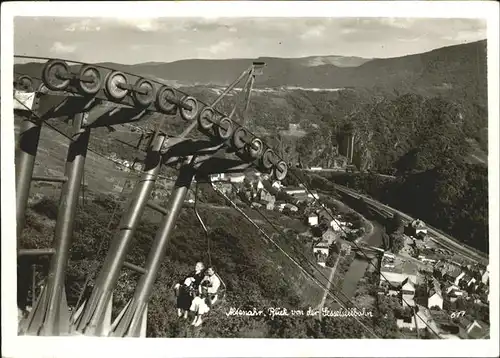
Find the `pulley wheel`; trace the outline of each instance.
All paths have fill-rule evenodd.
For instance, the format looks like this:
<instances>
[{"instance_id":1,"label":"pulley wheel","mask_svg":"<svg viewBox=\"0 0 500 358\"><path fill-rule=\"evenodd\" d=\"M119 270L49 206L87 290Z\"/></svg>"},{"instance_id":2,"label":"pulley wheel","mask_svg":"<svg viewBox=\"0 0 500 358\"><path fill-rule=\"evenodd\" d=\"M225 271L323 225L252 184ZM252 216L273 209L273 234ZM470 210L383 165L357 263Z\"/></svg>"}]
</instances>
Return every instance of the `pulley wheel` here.
<instances>
[{"instance_id":1,"label":"pulley wheel","mask_svg":"<svg viewBox=\"0 0 500 358\"><path fill-rule=\"evenodd\" d=\"M206 107L202 109L198 118L198 122L199 126L203 129L208 130L214 125L215 117L215 111L210 107Z\"/></svg>"},{"instance_id":2,"label":"pulley wheel","mask_svg":"<svg viewBox=\"0 0 500 358\"><path fill-rule=\"evenodd\" d=\"M245 140L247 136L247 132L245 128L241 127L240 127L234 131L233 136L233 144L238 150L243 148L246 144Z\"/></svg>"},{"instance_id":3,"label":"pulley wheel","mask_svg":"<svg viewBox=\"0 0 500 358\"><path fill-rule=\"evenodd\" d=\"M49 90L56 91L63 91L68 87L70 83L70 79L66 77L70 74L68 66L64 61L56 60L49 60L45 65L42 72L42 79L45 84Z\"/></svg>"},{"instance_id":4,"label":"pulley wheel","mask_svg":"<svg viewBox=\"0 0 500 358\"><path fill-rule=\"evenodd\" d=\"M255 159L259 157L262 154L264 146L262 141L258 138L254 138L247 146L246 149L248 153L251 157Z\"/></svg>"},{"instance_id":5,"label":"pulley wheel","mask_svg":"<svg viewBox=\"0 0 500 358\"><path fill-rule=\"evenodd\" d=\"M287 174L287 166L285 162L280 160L274 168L273 173L274 171L274 176L276 180L280 181L284 180Z\"/></svg>"},{"instance_id":6,"label":"pulley wheel","mask_svg":"<svg viewBox=\"0 0 500 358\"><path fill-rule=\"evenodd\" d=\"M176 109L176 103L175 105L176 96L175 91L172 89L166 86L162 86L158 92L157 95L156 102L157 108L161 111L166 113L170 113Z\"/></svg>"},{"instance_id":7,"label":"pulley wheel","mask_svg":"<svg viewBox=\"0 0 500 358\"><path fill-rule=\"evenodd\" d=\"M182 118L186 121L190 121L196 118L196 117L198 113L198 103L196 99L192 97L188 96L186 96L181 100L181 104L183 104L190 107L189 109L185 108L181 105L180 108L180 113Z\"/></svg>"},{"instance_id":8,"label":"pulley wheel","mask_svg":"<svg viewBox=\"0 0 500 358\"><path fill-rule=\"evenodd\" d=\"M118 71L113 71L107 75L105 82L105 86L106 94L111 100L122 100L128 93L128 89L123 89L118 86L121 85L127 85L127 80L126 76L122 73Z\"/></svg>"},{"instance_id":9,"label":"pulley wheel","mask_svg":"<svg viewBox=\"0 0 500 358\"><path fill-rule=\"evenodd\" d=\"M99 71L95 66L85 65L81 67L79 74L79 79L78 81L80 90L87 95L94 95L98 93L100 89L102 84L102 80L101 75Z\"/></svg>"},{"instance_id":10,"label":"pulley wheel","mask_svg":"<svg viewBox=\"0 0 500 358\"><path fill-rule=\"evenodd\" d=\"M229 139L233 133L233 124L231 120L227 117L222 117L215 129L216 134L220 139L225 140Z\"/></svg>"},{"instance_id":11,"label":"pulley wheel","mask_svg":"<svg viewBox=\"0 0 500 358\"><path fill-rule=\"evenodd\" d=\"M23 75L19 77L16 82L16 87L19 91L20 90L28 92L33 92L33 82L32 78L26 75Z\"/></svg>"},{"instance_id":12,"label":"pulley wheel","mask_svg":"<svg viewBox=\"0 0 500 358\"><path fill-rule=\"evenodd\" d=\"M266 169L271 169L273 166L275 155L274 151L271 149L267 149L262 156L261 160L262 166Z\"/></svg>"},{"instance_id":13,"label":"pulley wheel","mask_svg":"<svg viewBox=\"0 0 500 358\"><path fill-rule=\"evenodd\" d=\"M133 93L133 97L136 103L142 107L146 107L150 105L150 104L154 102L156 93L155 92L155 88L151 82L143 78L142 78L137 81L135 85L135 89Z\"/></svg>"}]
</instances>

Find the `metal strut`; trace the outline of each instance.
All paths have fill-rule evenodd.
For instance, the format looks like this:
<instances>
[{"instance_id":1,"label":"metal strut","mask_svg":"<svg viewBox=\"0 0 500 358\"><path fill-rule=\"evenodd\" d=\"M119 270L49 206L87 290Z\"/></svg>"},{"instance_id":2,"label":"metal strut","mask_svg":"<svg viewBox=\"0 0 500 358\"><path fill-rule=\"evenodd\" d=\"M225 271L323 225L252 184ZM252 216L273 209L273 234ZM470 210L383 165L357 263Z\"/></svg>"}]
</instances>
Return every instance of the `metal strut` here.
<instances>
[{"instance_id":1,"label":"metal strut","mask_svg":"<svg viewBox=\"0 0 500 358\"><path fill-rule=\"evenodd\" d=\"M145 266L146 273L142 275L135 291L134 295L112 325L109 336L118 337L134 337L145 336L147 317L147 306L158 271L166 252L167 247L178 216L181 210L193 178L196 171L190 163L182 166L180 170L178 178L174 186L167 210L168 214L163 221L158 230L151 247Z\"/></svg>"},{"instance_id":2,"label":"metal strut","mask_svg":"<svg viewBox=\"0 0 500 358\"><path fill-rule=\"evenodd\" d=\"M69 334L69 313L64 286L67 266L73 231L73 226L87 151L91 129L82 129L83 113L75 114L73 125L75 134L69 146L65 170L65 176L69 179L63 183L54 237L54 244L55 252L52 258L47 282L35 306L32 310L27 320L22 324L21 331L23 333L48 336Z\"/></svg>"},{"instance_id":3,"label":"metal strut","mask_svg":"<svg viewBox=\"0 0 500 358\"><path fill-rule=\"evenodd\" d=\"M33 116L29 118L24 119L21 125L19 136L19 144L17 150L15 163L16 187L16 211L17 233L17 250L21 249L19 244L22 231L24 227L26 210L34 167L39 141L41 130L41 121Z\"/></svg>"},{"instance_id":4,"label":"metal strut","mask_svg":"<svg viewBox=\"0 0 500 358\"><path fill-rule=\"evenodd\" d=\"M125 212L122 216L117 232L112 240L108 252L89 299L84 304L82 312L76 319L76 323L74 327L77 331L87 335L98 336L107 334L105 324L105 311L110 308L112 293L118 279L120 271L124 263L128 249L131 243L147 202L151 194L160 169L162 160L160 152L166 136L160 133L152 142L146 157L144 173L137 183L131 196L131 199Z\"/></svg>"}]
</instances>

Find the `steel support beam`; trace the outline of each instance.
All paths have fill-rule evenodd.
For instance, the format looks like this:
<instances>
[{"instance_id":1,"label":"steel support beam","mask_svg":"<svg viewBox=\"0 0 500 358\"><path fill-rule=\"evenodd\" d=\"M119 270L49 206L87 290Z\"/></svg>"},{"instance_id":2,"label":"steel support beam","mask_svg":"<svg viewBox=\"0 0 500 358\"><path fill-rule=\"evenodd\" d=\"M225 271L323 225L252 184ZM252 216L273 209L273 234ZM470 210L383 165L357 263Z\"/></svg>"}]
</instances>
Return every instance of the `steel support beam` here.
<instances>
[{"instance_id":1,"label":"steel support beam","mask_svg":"<svg viewBox=\"0 0 500 358\"><path fill-rule=\"evenodd\" d=\"M20 250L20 235L24 227L25 221L25 213L27 205L34 166L37 152L41 129L41 122L32 117L22 121L19 136L19 144L17 150L15 162L16 186L16 210L17 232L17 250Z\"/></svg>"},{"instance_id":2,"label":"steel support beam","mask_svg":"<svg viewBox=\"0 0 500 358\"><path fill-rule=\"evenodd\" d=\"M56 250L53 248L44 248L40 249L20 249L18 252L18 256L49 256L55 254Z\"/></svg>"},{"instance_id":3,"label":"steel support beam","mask_svg":"<svg viewBox=\"0 0 500 358\"><path fill-rule=\"evenodd\" d=\"M63 185L59 205L54 237L54 246L55 252L51 260L45 293L39 297L41 302L33 309L27 322L26 333L45 336L62 335L69 334L69 313L67 305L64 281L72 238L74 221L87 151L90 134L90 129L82 129L83 113L79 113L75 115L73 123L75 134L69 146L65 169L65 175L68 179Z\"/></svg>"},{"instance_id":4,"label":"steel support beam","mask_svg":"<svg viewBox=\"0 0 500 358\"><path fill-rule=\"evenodd\" d=\"M108 336L121 337L139 337L145 328L144 325L146 321L145 316L147 310L147 306L159 268L164 258L169 240L179 214L182 208L185 198L194 176L195 170L191 164L181 167L178 178L173 189L167 210L168 213L158 230L150 250L145 267L146 273L143 274L137 286L133 297L120 316L117 322L113 324L113 329Z\"/></svg>"},{"instance_id":5,"label":"steel support beam","mask_svg":"<svg viewBox=\"0 0 500 358\"><path fill-rule=\"evenodd\" d=\"M69 180L68 179L68 178L64 176L60 177L48 176L33 176L32 179L32 181L51 182L56 182L63 183Z\"/></svg>"},{"instance_id":6,"label":"steel support beam","mask_svg":"<svg viewBox=\"0 0 500 358\"><path fill-rule=\"evenodd\" d=\"M112 241L108 252L96 281L95 286L88 301L85 303L83 311L74 328L79 332L86 335L97 336L103 335L105 311L109 305L112 293L114 289L119 276L120 271L124 264L126 256L134 235L152 191L160 169L162 160L160 151L166 136L160 133L152 142L146 157L144 173L136 184L127 208L120 221L118 231L115 235Z\"/></svg>"}]
</instances>

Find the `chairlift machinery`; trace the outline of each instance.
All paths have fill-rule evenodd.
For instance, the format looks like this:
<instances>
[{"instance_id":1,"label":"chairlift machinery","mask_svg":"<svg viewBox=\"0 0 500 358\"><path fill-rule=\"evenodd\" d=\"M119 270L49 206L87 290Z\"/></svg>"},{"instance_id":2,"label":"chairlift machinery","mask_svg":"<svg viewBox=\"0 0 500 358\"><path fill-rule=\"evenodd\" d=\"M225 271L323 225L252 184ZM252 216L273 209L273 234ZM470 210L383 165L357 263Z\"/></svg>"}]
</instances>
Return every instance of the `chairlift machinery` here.
<instances>
[{"instance_id":1,"label":"chairlift machinery","mask_svg":"<svg viewBox=\"0 0 500 358\"><path fill-rule=\"evenodd\" d=\"M274 176L278 180L283 180L287 173L287 166L271 148L244 126L255 77L262 73L265 63L255 61L209 105L177 89L154 80L106 67L59 59L23 56L14 56L18 58L46 61L36 74L16 73L14 85L14 111L23 117L16 152L16 207L18 256L46 256L51 258L46 281L28 316L19 323L19 334L45 336L75 335L129 337L145 336L147 307L156 278L178 216L193 180L199 181L217 173L242 172L251 167ZM150 137L141 177L137 180L88 299L70 314L65 291L65 278L73 236L73 226L90 137L93 128L104 127L110 128L117 124L130 124L150 118L154 114L160 114L160 122L168 116L179 116L185 124L185 130L179 136L170 136L158 127ZM52 248L22 249L19 244L19 238L25 224L25 215L32 180L61 183L61 193ZM72 119L72 134L67 154L64 175L59 177L34 176L33 173L42 125L47 121L66 117ZM164 218L158 229L143 268L126 262L125 258L146 206L163 214ZM112 295L120 273L124 267L138 272L141 276L132 298L112 323L111 318ZM162 165L178 168L178 174L166 209L149 201ZM229 115L217 110L217 104L244 79L245 106L241 123L234 120L238 100ZM187 137L194 128L204 134L205 139L194 140ZM208 232L195 207L195 213L208 239Z\"/></svg>"}]
</instances>

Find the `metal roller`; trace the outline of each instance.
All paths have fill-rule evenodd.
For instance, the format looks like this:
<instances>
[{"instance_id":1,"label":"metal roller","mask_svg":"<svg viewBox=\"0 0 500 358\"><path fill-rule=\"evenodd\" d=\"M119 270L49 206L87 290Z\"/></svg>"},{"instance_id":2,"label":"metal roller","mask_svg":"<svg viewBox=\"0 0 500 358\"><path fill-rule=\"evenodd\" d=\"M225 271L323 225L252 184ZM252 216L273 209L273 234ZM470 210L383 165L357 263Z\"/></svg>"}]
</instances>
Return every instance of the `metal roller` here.
<instances>
[{"instance_id":1,"label":"metal roller","mask_svg":"<svg viewBox=\"0 0 500 358\"><path fill-rule=\"evenodd\" d=\"M261 163L264 168L268 170L271 169L276 161L276 156L273 150L271 149L267 149L263 154L261 158Z\"/></svg>"},{"instance_id":2,"label":"metal roller","mask_svg":"<svg viewBox=\"0 0 500 358\"><path fill-rule=\"evenodd\" d=\"M121 72L117 71L113 71L108 74L105 81L105 92L107 96L110 100L116 101L121 100L126 97L129 91L127 88L128 83L125 75Z\"/></svg>"},{"instance_id":3,"label":"metal roller","mask_svg":"<svg viewBox=\"0 0 500 358\"><path fill-rule=\"evenodd\" d=\"M88 95L94 95L98 93L100 89L102 84L102 80L101 75L99 71L96 67L88 65L83 65L80 70L78 81L79 88L83 94Z\"/></svg>"},{"instance_id":4,"label":"metal roller","mask_svg":"<svg viewBox=\"0 0 500 358\"><path fill-rule=\"evenodd\" d=\"M218 124L215 128L215 132L218 137L222 140L226 140L230 138L232 136L234 127L232 121L228 117L224 117L222 118L221 118Z\"/></svg>"},{"instance_id":5,"label":"metal roller","mask_svg":"<svg viewBox=\"0 0 500 358\"><path fill-rule=\"evenodd\" d=\"M18 90L28 92L33 92L34 88L33 86L33 82L32 78L26 75L23 75L18 78L17 79L15 83L15 88Z\"/></svg>"},{"instance_id":6,"label":"metal roller","mask_svg":"<svg viewBox=\"0 0 500 358\"><path fill-rule=\"evenodd\" d=\"M178 100L177 100L175 91L173 89L166 86L162 86L157 94L156 103L157 108L162 112L166 113L170 113L176 109Z\"/></svg>"},{"instance_id":7,"label":"metal roller","mask_svg":"<svg viewBox=\"0 0 500 358\"><path fill-rule=\"evenodd\" d=\"M284 180L287 174L287 164L283 161L279 161L273 169L273 174L275 178L275 179L280 181Z\"/></svg>"},{"instance_id":8,"label":"metal roller","mask_svg":"<svg viewBox=\"0 0 500 358\"><path fill-rule=\"evenodd\" d=\"M199 126L203 129L208 130L213 127L215 120L215 112L212 108L207 106L201 110L200 114L198 117L198 122Z\"/></svg>"},{"instance_id":9,"label":"metal roller","mask_svg":"<svg viewBox=\"0 0 500 358\"><path fill-rule=\"evenodd\" d=\"M251 157L255 159L259 158L263 151L264 145L261 139L257 138L253 138L251 142L246 146L246 150L247 152L250 156Z\"/></svg>"},{"instance_id":10,"label":"metal roller","mask_svg":"<svg viewBox=\"0 0 500 358\"><path fill-rule=\"evenodd\" d=\"M68 65L64 61L56 60L49 60L45 65L42 72L42 79L44 83L49 90L56 91L63 91L69 86L70 82L71 76Z\"/></svg>"},{"instance_id":11,"label":"metal roller","mask_svg":"<svg viewBox=\"0 0 500 358\"><path fill-rule=\"evenodd\" d=\"M140 106L145 107L149 106L150 104L154 102L156 94L155 92L155 88L152 83L148 79L140 78L136 83L134 87L133 96L134 101Z\"/></svg>"},{"instance_id":12,"label":"metal roller","mask_svg":"<svg viewBox=\"0 0 500 358\"><path fill-rule=\"evenodd\" d=\"M199 106L198 105L198 101L194 98L190 96L186 96L181 100L180 107L180 113L182 118L187 121L191 121L191 120L195 119L198 113Z\"/></svg>"},{"instance_id":13,"label":"metal roller","mask_svg":"<svg viewBox=\"0 0 500 358\"><path fill-rule=\"evenodd\" d=\"M248 134L245 128L241 127L239 127L234 131L232 141L235 148L240 149L244 148L246 144L246 139L248 135Z\"/></svg>"}]
</instances>

